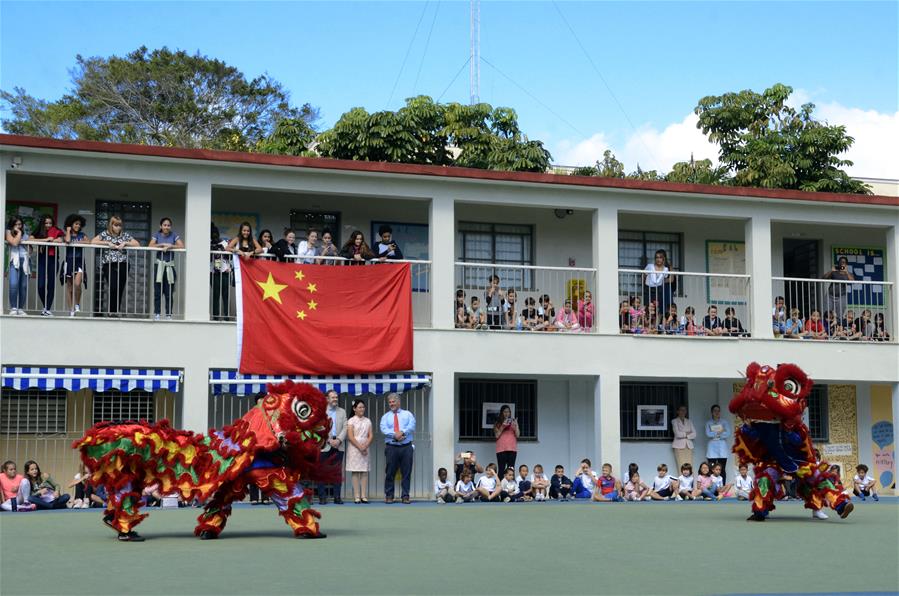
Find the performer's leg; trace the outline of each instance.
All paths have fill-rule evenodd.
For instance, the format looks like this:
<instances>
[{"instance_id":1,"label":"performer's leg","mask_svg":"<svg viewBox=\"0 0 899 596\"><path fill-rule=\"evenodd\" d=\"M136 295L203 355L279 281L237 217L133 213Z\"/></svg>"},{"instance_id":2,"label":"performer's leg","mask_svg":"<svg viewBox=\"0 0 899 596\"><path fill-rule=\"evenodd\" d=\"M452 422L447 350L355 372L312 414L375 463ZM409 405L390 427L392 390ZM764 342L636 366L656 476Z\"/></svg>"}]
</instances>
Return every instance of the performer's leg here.
<instances>
[{"instance_id":1,"label":"performer's leg","mask_svg":"<svg viewBox=\"0 0 899 596\"><path fill-rule=\"evenodd\" d=\"M194 534L204 539L217 537L223 530L232 511L231 503L235 500L241 500L245 496L246 480L239 478L233 482L221 486L213 495L205 505L203 513L197 518L198 524L195 528Z\"/></svg>"},{"instance_id":2,"label":"performer's leg","mask_svg":"<svg viewBox=\"0 0 899 596\"><path fill-rule=\"evenodd\" d=\"M847 517L854 507L849 497L844 493L844 489L838 478L827 471L828 464L823 461L819 468L809 475L802 484L802 495L806 502L805 507L814 511L822 509L826 505L833 509L843 518Z\"/></svg>"},{"instance_id":3,"label":"performer's leg","mask_svg":"<svg viewBox=\"0 0 899 596\"><path fill-rule=\"evenodd\" d=\"M106 512L103 518L104 523L121 534L131 534L134 529L148 514L139 514L139 508L141 504L141 496L142 488L132 483L127 483L118 489L107 488L108 498Z\"/></svg>"},{"instance_id":4,"label":"performer's leg","mask_svg":"<svg viewBox=\"0 0 899 596\"><path fill-rule=\"evenodd\" d=\"M764 521L768 514L776 508L774 502L777 491L777 472L772 468L769 467L764 469L755 468L755 479L752 490L750 493L750 500L752 504L752 516L748 519L756 521Z\"/></svg>"},{"instance_id":5,"label":"performer's leg","mask_svg":"<svg viewBox=\"0 0 899 596\"><path fill-rule=\"evenodd\" d=\"M327 535L321 533L317 519L322 516L311 507L311 500L305 493L297 477L290 477L284 486L279 483L272 483L267 494L279 509L279 513L293 530L296 537L323 538Z\"/></svg>"}]
</instances>

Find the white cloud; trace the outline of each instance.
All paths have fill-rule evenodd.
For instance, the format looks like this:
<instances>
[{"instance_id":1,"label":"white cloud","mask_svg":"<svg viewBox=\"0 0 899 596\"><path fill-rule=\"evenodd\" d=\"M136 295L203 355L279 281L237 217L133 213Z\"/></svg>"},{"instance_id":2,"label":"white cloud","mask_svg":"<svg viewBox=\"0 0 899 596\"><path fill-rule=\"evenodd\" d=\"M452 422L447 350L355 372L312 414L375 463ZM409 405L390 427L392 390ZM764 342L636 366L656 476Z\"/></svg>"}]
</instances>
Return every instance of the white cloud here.
<instances>
[{"instance_id":1,"label":"white cloud","mask_svg":"<svg viewBox=\"0 0 899 596\"><path fill-rule=\"evenodd\" d=\"M682 120L668 125L661 131L648 125L629 135L623 142L613 142L609 134L601 130L585 140L561 140L551 150L555 162L562 165L591 165L600 158L605 149L611 149L629 172L635 170L638 163L643 170L655 169L665 172L669 171L674 163L689 159L691 152L696 160L709 158L717 163L717 146L711 144L696 126L698 117L691 113ZM816 104L814 118L846 126L847 133L855 139L853 146L841 157L855 162L847 171L851 176L899 179L899 110L893 114L847 107L835 102ZM800 89L791 96L790 104L796 106L813 100L810 94Z\"/></svg>"}]
</instances>

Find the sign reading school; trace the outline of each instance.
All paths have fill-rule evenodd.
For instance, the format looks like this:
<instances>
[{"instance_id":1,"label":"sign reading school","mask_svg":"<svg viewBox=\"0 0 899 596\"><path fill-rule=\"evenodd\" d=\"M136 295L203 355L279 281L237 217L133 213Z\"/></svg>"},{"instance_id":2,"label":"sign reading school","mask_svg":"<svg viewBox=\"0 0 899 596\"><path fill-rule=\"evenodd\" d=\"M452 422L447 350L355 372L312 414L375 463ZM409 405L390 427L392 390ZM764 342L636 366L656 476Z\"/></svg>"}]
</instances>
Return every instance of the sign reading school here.
<instances>
[{"instance_id":1,"label":"sign reading school","mask_svg":"<svg viewBox=\"0 0 899 596\"><path fill-rule=\"evenodd\" d=\"M245 374L293 375L359 374L413 369L411 280L409 264L382 264L366 266L334 266L281 263L258 259L241 258L239 263L238 302L239 373Z\"/></svg>"}]
</instances>

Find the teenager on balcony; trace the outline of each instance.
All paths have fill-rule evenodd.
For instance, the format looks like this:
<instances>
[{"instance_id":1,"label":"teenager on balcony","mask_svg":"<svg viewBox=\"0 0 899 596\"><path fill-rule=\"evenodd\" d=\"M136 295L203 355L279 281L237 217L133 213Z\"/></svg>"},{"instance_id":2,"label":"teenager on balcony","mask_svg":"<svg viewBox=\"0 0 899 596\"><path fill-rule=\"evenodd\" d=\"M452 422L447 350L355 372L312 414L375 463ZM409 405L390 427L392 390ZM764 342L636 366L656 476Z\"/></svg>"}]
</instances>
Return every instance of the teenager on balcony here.
<instances>
[{"instance_id":1,"label":"teenager on balcony","mask_svg":"<svg viewBox=\"0 0 899 596\"><path fill-rule=\"evenodd\" d=\"M175 256L168 250L184 248L184 244L180 236L173 230L171 218L163 217L160 221L160 228L150 239L149 246L158 249L155 265L154 284L154 319L159 321L161 308L161 296L165 299L166 320L172 320L172 296L176 281Z\"/></svg>"}]
</instances>

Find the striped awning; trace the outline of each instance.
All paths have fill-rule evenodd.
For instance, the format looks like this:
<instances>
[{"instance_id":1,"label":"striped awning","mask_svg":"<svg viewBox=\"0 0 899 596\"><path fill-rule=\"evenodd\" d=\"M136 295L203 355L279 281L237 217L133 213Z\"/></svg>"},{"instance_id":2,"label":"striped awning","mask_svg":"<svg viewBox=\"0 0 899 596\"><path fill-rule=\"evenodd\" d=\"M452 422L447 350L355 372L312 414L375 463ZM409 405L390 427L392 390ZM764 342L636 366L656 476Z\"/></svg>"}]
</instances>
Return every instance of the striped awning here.
<instances>
[{"instance_id":1,"label":"striped awning","mask_svg":"<svg viewBox=\"0 0 899 596\"><path fill-rule=\"evenodd\" d=\"M360 395L370 393L379 395L390 392L399 393L430 385L430 375L410 373L334 376L329 377L304 375L283 377L258 375L242 375L233 370L211 370L209 382L213 394L251 395L266 390L266 383L278 383L288 379L297 382L305 382L313 385L323 392L333 389L342 394Z\"/></svg>"},{"instance_id":2,"label":"striped awning","mask_svg":"<svg viewBox=\"0 0 899 596\"><path fill-rule=\"evenodd\" d=\"M2 370L2 386L18 390L34 388L45 390L53 390L64 389L74 391L85 389L91 389L97 392L116 390L127 392L135 389L152 392L162 389L177 393L182 377L182 371L174 369L119 368L68 368L46 367L26 367L4 366Z\"/></svg>"}]
</instances>

